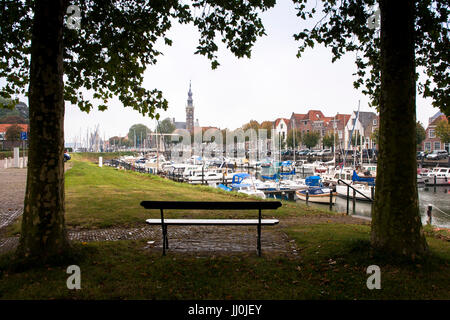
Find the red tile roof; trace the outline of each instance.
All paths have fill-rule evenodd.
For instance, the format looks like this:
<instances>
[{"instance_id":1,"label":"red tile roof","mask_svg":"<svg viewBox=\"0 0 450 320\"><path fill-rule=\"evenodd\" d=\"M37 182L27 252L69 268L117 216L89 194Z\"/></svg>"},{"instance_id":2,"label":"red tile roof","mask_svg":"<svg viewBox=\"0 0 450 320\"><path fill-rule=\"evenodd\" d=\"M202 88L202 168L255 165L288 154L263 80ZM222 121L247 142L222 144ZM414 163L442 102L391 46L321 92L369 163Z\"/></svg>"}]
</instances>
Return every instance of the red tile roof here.
<instances>
[{"instance_id":1,"label":"red tile roof","mask_svg":"<svg viewBox=\"0 0 450 320\"><path fill-rule=\"evenodd\" d=\"M446 116L443 114L437 117L430 123L429 122L429 126L435 126L439 123L437 122L444 121L448 121Z\"/></svg>"},{"instance_id":2,"label":"red tile roof","mask_svg":"<svg viewBox=\"0 0 450 320\"><path fill-rule=\"evenodd\" d=\"M275 127L277 127L280 121L283 120L285 120L283 121L287 124L285 125L289 125L290 121L289 119L283 118L279 118L275 120Z\"/></svg>"},{"instance_id":3,"label":"red tile roof","mask_svg":"<svg viewBox=\"0 0 450 320\"><path fill-rule=\"evenodd\" d=\"M9 127L15 125L15 124L0 124L0 132L6 132ZM21 127L23 131L28 131L28 124L17 124L17 125Z\"/></svg>"},{"instance_id":4,"label":"red tile roof","mask_svg":"<svg viewBox=\"0 0 450 320\"><path fill-rule=\"evenodd\" d=\"M337 114L336 116L336 120L339 121L343 121L343 125L345 126L349 120L351 116L352 115L346 114Z\"/></svg>"},{"instance_id":5,"label":"red tile roof","mask_svg":"<svg viewBox=\"0 0 450 320\"><path fill-rule=\"evenodd\" d=\"M292 116L292 118L293 116L295 120L303 120L305 118L306 114L297 114L293 113Z\"/></svg>"},{"instance_id":6,"label":"red tile roof","mask_svg":"<svg viewBox=\"0 0 450 320\"><path fill-rule=\"evenodd\" d=\"M306 118L312 121L323 120L323 118L325 118L322 112L318 110L309 110L307 114L305 118Z\"/></svg>"}]
</instances>

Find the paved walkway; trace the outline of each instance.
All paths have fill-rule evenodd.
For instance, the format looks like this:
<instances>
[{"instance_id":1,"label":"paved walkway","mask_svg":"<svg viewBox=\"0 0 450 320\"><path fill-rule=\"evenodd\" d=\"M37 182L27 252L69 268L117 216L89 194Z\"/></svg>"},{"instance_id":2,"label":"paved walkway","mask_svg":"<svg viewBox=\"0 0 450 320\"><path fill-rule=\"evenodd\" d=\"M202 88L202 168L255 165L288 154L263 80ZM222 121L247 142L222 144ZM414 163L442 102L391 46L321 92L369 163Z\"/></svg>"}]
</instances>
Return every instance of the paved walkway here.
<instances>
[{"instance_id":1,"label":"paved walkway","mask_svg":"<svg viewBox=\"0 0 450 320\"><path fill-rule=\"evenodd\" d=\"M197 253L202 252L215 253L238 252L256 252L257 235L256 228L242 226L236 227L226 227L216 226L212 227L192 226L169 226L168 231L170 252L176 252ZM148 240L145 248L151 250L162 251L162 235L160 226L144 226L140 228L122 229L117 228L111 229L90 230L82 231L68 231L69 239L76 242L105 241L132 240ZM263 252L281 253L297 255L297 249L294 242L290 241L285 233L280 231L278 227L263 227L261 242ZM9 237L7 238L0 238L0 254L7 252L16 248L19 241L19 237Z\"/></svg>"}]
</instances>

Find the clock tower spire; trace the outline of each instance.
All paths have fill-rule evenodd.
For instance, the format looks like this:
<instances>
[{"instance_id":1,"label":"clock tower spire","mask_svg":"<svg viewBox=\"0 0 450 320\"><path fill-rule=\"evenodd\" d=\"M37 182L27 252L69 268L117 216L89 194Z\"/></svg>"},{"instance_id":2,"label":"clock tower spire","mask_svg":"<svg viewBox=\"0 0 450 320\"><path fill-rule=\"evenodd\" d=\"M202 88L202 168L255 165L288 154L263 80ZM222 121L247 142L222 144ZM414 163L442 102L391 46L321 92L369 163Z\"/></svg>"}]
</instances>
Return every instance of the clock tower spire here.
<instances>
[{"instance_id":1,"label":"clock tower spire","mask_svg":"<svg viewBox=\"0 0 450 320\"><path fill-rule=\"evenodd\" d=\"M191 82L190 81L189 87L187 103L186 108L186 128L188 131L192 133L194 129L194 109L191 86Z\"/></svg>"}]
</instances>

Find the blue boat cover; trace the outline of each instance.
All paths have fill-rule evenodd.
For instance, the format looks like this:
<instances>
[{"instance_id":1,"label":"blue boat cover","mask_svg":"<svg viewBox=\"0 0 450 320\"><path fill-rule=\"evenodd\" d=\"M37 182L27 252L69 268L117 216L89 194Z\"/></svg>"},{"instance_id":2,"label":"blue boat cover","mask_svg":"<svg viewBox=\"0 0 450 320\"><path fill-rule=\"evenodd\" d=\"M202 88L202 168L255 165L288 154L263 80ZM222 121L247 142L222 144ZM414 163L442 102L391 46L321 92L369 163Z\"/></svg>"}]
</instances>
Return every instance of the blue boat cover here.
<instances>
[{"instance_id":1,"label":"blue boat cover","mask_svg":"<svg viewBox=\"0 0 450 320\"><path fill-rule=\"evenodd\" d=\"M244 187L248 187L252 186L249 184L245 184L238 183L234 184L231 184L231 185L232 190L237 190Z\"/></svg>"},{"instance_id":2,"label":"blue boat cover","mask_svg":"<svg viewBox=\"0 0 450 320\"><path fill-rule=\"evenodd\" d=\"M310 176L305 179L305 181L306 185L311 186L322 186L321 179L321 177L319 176Z\"/></svg>"},{"instance_id":3,"label":"blue boat cover","mask_svg":"<svg viewBox=\"0 0 450 320\"><path fill-rule=\"evenodd\" d=\"M301 193L305 195L307 190L309 194L312 195L328 194L323 191L323 188L319 187L311 187L309 188L304 190L298 191Z\"/></svg>"},{"instance_id":4,"label":"blue boat cover","mask_svg":"<svg viewBox=\"0 0 450 320\"><path fill-rule=\"evenodd\" d=\"M268 180L276 180L278 178L278 174L276 173L271 176L266 176L262 175L261 177Z\"/></svg>"},{"instance_id":5,"label":"blue boat cover","mask_svg":"<svg viewBox=\"0 0 450 320\"><path fill-rule=\"evenodd\" d=\"M218 188L220 188L226 191L232 191L232 189L222 184L220 184L219 183Z\"/></svg>"},{"instance_id":6,"label":"blue boat cover","mask_svg":"<svg viewBox=\"0 0 450 320\"><path fill-rule=\"evenodd\" d=\"M295 175L295 168L290 172L281 172L280 175Z\"/></svg>"},{"instance_id":7,"label":"blue boat cover","mask_svg":"<svg viewBox=\"0 0 450 320\"><path fill-rule=\"evenodd\" d=\"M355 172L357 171L353 171L352 181L367 182L368 182L369 185L374 185L375 183L375 178L373 177L361 177Z\"/></svg>"},{"instance_id":8,"label":"blue boat cover","mask_svg":"<svg viewBox=\"0 0 450 320\"><path fill-rule=\"evenodd\" d=\"M232 184L238 184L244 180L244 179L249 177L250 175L247 173L235 173L233 177Z\"/></svg>"}]
</instances>

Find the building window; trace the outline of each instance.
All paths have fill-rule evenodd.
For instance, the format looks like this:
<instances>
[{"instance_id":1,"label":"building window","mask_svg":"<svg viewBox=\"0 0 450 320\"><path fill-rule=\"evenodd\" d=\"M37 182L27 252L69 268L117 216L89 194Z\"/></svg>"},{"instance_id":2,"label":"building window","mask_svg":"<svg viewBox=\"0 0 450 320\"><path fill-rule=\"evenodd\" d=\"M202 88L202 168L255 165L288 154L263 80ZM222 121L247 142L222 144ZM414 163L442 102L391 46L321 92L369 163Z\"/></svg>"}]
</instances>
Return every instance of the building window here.
<instances>
[{"instance_id":1,"label":"building window","mask_svg":"<svg viewBox=\"0 0 450 320\"><path fill-rule=\"evenodd\" d=\"M342 139L342 130L341 132L339 129L338 134L339 139Z\"/></svg>"},{"instance_id":2,"label":"building window","mask_svg":"<svg viewBox=\"0 0 450 320\"><path fill-rule=\"evenodd\" d=\"M425 142L425 146L424 144L425 148L425 151L431 151L431 142Z\"/></svg>"},{"instance_id":3,"label":"building window","mask_svg":"<svg viewBox=\"0 0 450 320\"><path fill-rule=\"evenodd\" d=\"M438 141L434 142L434 150L440 150L440 143L441 142Z\"/></svg>"},{"instance_id":4,"label":"building window","mask_svg":"<svg viewBox=\"0 0 450 320\"><path fill-rule=\"evenodd\" d=\"M373 119L373 126L377 126L377 119Z\"/></svg>"},{"instance_id":5,"label":"building window","mask_svg":"<svg viewBox=\"0 0 450 320\"><path fill-rule=\"evenodd\" d=\"M283 124L281 124L281 129L283 129Z\"/></svg>"},{"instance_id":6,"label":"building window","mask_svg":"<svg viewBox=\"0 0 450 320\"><path fill-rule=\"evenodd\" d=\"M430 129L429 132L429 138L435 138L436 137L435 132L435 130L434 129Z\"/></svg>"}]
</instances>

